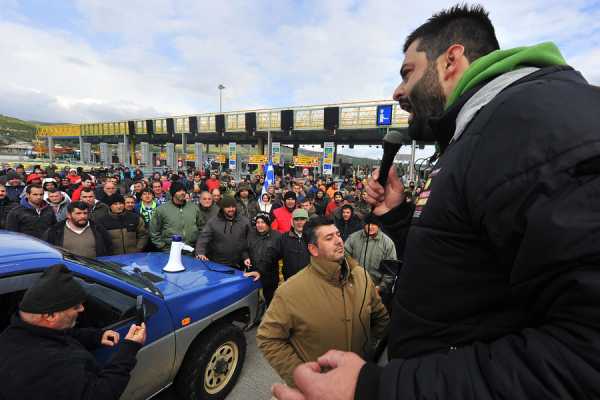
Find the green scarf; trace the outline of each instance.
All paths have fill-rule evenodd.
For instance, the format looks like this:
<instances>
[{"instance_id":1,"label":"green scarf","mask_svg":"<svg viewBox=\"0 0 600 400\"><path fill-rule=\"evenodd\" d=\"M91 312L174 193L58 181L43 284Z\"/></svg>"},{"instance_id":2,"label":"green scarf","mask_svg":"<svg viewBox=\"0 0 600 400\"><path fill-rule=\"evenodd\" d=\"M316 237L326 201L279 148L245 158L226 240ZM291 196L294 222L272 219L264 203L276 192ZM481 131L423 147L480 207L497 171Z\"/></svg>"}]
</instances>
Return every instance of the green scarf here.
<instances>
[{"instance_id":1,"label":"green scarf","mask_svg":"<svg viewBox=\"0 0 600 400\"><path fill-rule=\"evenodd\" d=\"M504 50L497 50L474 61L467 70L466 70L448 99L446 104L446 108L450 107L461 95L481 82L490 80L502 74L525 66L544 67L556 65L565 65L567 64L556 45L550 42L546 42L537 45L526 47L521 47Z\"/></svg>"}]
</instances>

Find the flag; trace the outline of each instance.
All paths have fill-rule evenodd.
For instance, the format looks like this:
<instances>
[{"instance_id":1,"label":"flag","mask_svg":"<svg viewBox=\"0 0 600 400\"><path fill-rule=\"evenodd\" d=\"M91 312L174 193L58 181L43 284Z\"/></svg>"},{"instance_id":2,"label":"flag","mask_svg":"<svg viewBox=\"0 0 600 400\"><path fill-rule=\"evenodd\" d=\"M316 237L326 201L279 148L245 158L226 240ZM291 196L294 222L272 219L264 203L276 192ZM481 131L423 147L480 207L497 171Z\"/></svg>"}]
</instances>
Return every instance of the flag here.
<instances>
[{"instance_id":1,"label":"flag","mask_svg":"<svg viewBox=\"0 0 600 400\"><path fill-rule=\"evenodd\" d=\"M261 196L266 192L269 186L274 184L275 180L274 169L271 161L270 159L268 163L265 167L265 181L262 189Z\"/></svg>"}]
</instances>

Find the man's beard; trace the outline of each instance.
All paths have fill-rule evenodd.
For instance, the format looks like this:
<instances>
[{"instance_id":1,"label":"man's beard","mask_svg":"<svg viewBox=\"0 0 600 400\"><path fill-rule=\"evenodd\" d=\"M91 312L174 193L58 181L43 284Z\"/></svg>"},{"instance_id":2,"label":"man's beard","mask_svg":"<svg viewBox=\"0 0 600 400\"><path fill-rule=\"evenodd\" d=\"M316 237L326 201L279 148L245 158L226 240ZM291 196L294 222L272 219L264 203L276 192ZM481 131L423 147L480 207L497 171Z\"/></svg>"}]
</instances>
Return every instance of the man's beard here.
<instances>
[{"instance_id":1,"label":"man's beard","mask_svg":"<svg viewBox=\"0 0 600 400\"><path fill-rule=\"evenodd\" d=\"M78 228L83 228L88 224L88 220L87 219L83 220L79 220L79 221L73 219L73 220L70 221Z\"/></svg>"},{"instance_id":2,"label":"man's beard","mask_svg":"<svg viewBox=\"0 0 600 400\"><path fill-rule=\"evenodd\" d=\"M435 135L429 124L429 120L434 117L439 117L444 111L446 101L442 89L434 62L429 63L426 71L422 78L416 83L409 97L413 115L408 131L412 140L423 141L435 141Z\"/></svg>"}]
</instances>

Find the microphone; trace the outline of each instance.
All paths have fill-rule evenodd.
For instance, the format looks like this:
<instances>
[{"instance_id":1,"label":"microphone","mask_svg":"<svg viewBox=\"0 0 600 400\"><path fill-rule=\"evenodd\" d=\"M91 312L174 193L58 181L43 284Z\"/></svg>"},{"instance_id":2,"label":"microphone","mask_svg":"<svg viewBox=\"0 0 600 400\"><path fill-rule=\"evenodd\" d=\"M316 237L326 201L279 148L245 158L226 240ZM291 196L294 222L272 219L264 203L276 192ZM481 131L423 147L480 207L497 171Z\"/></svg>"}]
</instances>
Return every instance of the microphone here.
<instances>
[{"instance_id":1,"label":"microphone","mask_svg":"<svg viewBox=\"0 0 600 400\"><path fill-rule=\"evenodd\" d=\"M383 137L383 154L379 171L378 183L385 188L386 186L388 175L390 168L393 164L394 159L400 148L409 138L407 134L399 131L390 131Z\"/></svg>"}]
</instances>

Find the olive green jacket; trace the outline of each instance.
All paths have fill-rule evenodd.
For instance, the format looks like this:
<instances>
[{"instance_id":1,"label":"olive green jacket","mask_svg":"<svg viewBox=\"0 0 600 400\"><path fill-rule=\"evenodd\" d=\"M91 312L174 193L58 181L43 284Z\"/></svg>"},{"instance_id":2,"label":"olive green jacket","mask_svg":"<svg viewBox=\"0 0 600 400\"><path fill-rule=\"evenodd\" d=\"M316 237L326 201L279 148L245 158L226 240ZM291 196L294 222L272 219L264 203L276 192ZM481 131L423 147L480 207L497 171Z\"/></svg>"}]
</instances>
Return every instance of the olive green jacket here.
<instances>
[{"instance_id":1,"label":"olive green jacket","mask_svg":"<svg viewBox=\"0 0 600 400\"><path fill-rule=\"evenodd\" d=\"M174 235L180 235L185 243L193 247L205 223L204 215L200 211L199 207L191 202L187 202L183 207L175 206L171 200L156 209L149 224L150 236L152 243L160 250L165 251L169 251L172 237Z\"/></svg>"}]
</instances>

